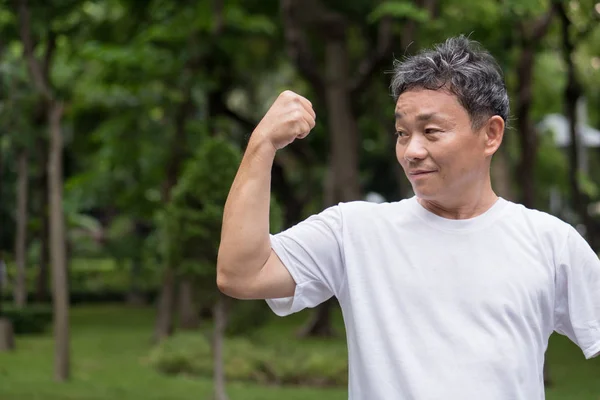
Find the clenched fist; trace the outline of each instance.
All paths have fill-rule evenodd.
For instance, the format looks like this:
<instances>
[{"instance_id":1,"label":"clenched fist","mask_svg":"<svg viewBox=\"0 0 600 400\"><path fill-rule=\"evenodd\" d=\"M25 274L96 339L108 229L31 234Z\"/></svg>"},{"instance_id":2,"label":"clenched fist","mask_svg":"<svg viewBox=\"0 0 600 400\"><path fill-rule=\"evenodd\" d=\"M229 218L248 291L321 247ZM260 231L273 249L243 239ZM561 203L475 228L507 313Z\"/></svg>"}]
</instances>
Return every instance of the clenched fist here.
<instances>
[{"instance_id":1,"label":"clenched fist","mask_svg":"<svg viewBox=\"0 0 600 400\"><path fill-rule=\"evenodd\" d=\"M311 102L305 98L289 90L281 93L260 122L252 135L253 140L267 141L277 150L281 149L291 143L296 139L301 139L307 136L314 127L316 115L312 108Z\"/></svg>"}]
</instances>

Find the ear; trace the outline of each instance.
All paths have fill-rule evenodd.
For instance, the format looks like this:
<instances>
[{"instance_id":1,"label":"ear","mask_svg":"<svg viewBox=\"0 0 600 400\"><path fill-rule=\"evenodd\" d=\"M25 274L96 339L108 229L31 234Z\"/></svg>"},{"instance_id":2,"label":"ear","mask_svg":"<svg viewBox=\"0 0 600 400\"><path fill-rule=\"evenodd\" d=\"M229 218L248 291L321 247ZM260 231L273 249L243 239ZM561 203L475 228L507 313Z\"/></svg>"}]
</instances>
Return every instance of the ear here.
<instances>
[{"instance_id":1,"label":"ear","mask_svg":"<svg viewBox=\"0 0 600 400\"><path fill-rule=\"evenodd\" d=\"M484 126L485 142L485 155L489 157L493 155L497 151L500 146L502 142L504 133L505 125L504 121L499 115L493 115L487 122Z\"/></svg>"}]
</instances>

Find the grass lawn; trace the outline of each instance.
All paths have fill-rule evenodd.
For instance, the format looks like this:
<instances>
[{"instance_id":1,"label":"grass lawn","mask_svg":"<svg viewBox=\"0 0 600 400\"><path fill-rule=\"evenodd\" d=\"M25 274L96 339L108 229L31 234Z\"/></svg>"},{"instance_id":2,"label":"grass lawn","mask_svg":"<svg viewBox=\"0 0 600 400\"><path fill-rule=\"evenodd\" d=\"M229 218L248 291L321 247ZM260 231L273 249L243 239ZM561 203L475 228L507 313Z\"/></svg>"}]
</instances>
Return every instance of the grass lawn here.
<instances>
[{"instance_id":1,"label":"grass lawn","mask_svg":"<svg viewBox=\"0 0 600 400\"><path fill-rule=\"evenodd\" d=\"M126 399L130 400L185 399L210 399L211 380L185 377L170 377L161 375L145 364L145 358L149 351L153 319L153 309L134 309L117 306L87 306L72 309L72 380L68 383L54 383L53 378L53 342L49 336L26 336L17 338L17 351L9 354L0 354L0 400L67 400L72 399L93 400ZM555 384L548 392L547 400L600 400L600 360L585 361L580 351L564 338L556 336L552 338L549 353L552 374ZM348 398L346 388L333 389L284 388L232 383L227 386L231 399L260 400L307 400L316 399L339 400ZM273 335L286 335L291 338L299 319L306 318L305 314L295 318L275 319L276 327L267 329ZM301 344L307 346L310 342Z\"/></svg>"}]
</instances>

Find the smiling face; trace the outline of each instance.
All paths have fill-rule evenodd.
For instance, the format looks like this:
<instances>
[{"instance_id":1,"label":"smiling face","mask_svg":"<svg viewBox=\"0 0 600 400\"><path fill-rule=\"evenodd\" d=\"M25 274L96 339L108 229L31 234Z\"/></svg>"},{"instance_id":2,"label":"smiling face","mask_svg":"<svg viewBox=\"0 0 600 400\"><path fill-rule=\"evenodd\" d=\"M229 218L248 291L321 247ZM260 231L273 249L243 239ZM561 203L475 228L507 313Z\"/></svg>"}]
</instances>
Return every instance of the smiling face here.
<instances>
[{"instance_id":1,"label":"smiling face","mask_svg":"<svg viewBox=\"0 0 600 400\"><path fill-rule=\"evenodd\" d=\"M501 117L495 116L486 121L479 129L474 130L470 116L454 95L444 90L415 89L404 92L399 96L396 106L396 130L397 134L396 155L410 182L416 195L423 200L448 203L455 203L455 199L476 193L489 183L489 172L491 157L500 145L504 128L504 123Z\"/></svg>"}]
</instances>

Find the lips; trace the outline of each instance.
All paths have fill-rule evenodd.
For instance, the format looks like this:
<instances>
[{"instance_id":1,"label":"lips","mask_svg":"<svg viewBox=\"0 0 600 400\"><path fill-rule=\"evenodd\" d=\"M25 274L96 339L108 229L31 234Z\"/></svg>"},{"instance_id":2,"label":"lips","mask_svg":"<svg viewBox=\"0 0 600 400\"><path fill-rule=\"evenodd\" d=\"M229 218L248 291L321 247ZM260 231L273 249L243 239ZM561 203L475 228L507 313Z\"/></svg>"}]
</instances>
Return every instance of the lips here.
<instances>
[{"instance_id":1,"label":"lips","mask_svg":"<svg viewBox=\"0 0 600 400\"><path fill-rule=\"evenodd\" d=\"M409 175L414 176L424 175L427 174L432 173L437 171L433 170L412 170L414 171L409 171Z\"/></svg>"}]
</instances>

